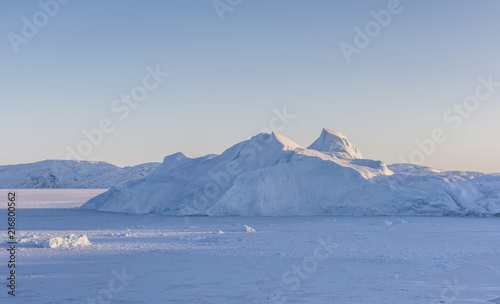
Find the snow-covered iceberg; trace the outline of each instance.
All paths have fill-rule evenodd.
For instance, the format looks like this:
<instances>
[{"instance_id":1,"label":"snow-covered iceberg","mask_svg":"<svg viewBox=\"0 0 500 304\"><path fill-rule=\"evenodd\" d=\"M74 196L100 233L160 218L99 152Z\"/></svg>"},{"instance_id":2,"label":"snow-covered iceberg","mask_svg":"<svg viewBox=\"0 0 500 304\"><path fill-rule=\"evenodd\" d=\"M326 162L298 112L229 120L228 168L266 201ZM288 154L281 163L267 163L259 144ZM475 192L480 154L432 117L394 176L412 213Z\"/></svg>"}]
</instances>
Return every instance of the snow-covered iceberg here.
<instances>
[{"instance_id":1,"label":"snow-covered iceberg","mask_svg":"<svg viewBox=\"0 0 500 304\"><path fill-rule=\"evenodd\" d=\"M114 212L174 215L210 215L214 216L243 215L285 216L290 215L373 215L488 216L500 214L500 178L496 175L488 175L475 172L443 171L421 166L406 164L386 165L382 162L363 158L361 152L340 133L325 128L318 139L308 148L304 148L280 134L259 134L246 141L236 144L220 155L209 155L197 158L188 158L180 152L166 157L160 167L147 177L122 184L88 201L82 208Z\"/></svg>"}]
</instances>

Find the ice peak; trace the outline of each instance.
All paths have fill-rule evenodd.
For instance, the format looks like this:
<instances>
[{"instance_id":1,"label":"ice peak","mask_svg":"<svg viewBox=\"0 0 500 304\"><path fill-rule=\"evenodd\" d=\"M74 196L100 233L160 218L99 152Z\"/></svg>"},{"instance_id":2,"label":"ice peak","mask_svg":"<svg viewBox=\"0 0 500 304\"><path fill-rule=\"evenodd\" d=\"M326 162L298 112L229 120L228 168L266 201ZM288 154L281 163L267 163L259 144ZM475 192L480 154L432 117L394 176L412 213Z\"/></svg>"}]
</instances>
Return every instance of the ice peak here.
<instances>
[{"instance_id":1,"label":"ice peak","mask_svg":"<svg viewBox=\"0 0 500 304\"><path fill-rule=\"evenodd\" d=\"M290 139L278 133L274 132L272 132L272 136L273 136L275 140L283 146L285 150L294 150L298 148L302 148L301 146Z\"/></svg>"},{"instance_id":2,"label":"ice peak","mask_svg":"<svg viewBox=\"0 0 500 304\"><path fill-rule=\"evenodd\" d=\"M307 148L323 152L331 153L337 156L348 158L363 158L359 150L352 144L349 141L344 135L338 132L324 128L319 138L312 144Z\"/></svg>"},{"instance_id":3,"label":"ice peak","mask_svg":"<svg viewBox=\"0 0 500 304\"><path fill-rule=\"evenodd\" d=\"M162 170L168 170L174 168L188 159L183 153L179 152L172 154L165 157L162 164L161 163Z\"/></svg>"},{"instance_id":4,"label":"ice peak","mask_svg":"<svg viewBox=\"0 0 500 304\"><path fill-rule=\"evenodd\" d=\"M298 148L302 148L301 146L290 139L280 134L275 132L269 133L264 133L264 132L256 135L252 137L252 138L245 142L245 144L255 147L260 147L258 148L259 152L263 147L268 147L272 149L285 150L294 150Z\"/></svg>"},{"instance_id":5,"label":"ice peak","mask_svg":"<svg viewBox=\"0 0 500 304\"><path fill-rule=\"evenodd\" d=\"M165 162L169 162L173 160L179 160L188 158L182 153L182 152L179 152L172 154L165 157L163 161L165 164Z\"/></svg>"}]
</instances>

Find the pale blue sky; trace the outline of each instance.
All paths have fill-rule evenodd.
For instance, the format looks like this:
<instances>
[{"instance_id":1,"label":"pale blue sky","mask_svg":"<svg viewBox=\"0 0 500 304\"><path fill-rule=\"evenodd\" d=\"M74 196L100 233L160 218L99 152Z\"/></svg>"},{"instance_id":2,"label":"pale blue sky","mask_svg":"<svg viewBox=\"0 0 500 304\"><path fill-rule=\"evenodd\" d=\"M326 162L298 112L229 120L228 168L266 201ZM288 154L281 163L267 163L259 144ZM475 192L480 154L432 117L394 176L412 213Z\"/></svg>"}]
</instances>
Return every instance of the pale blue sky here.
<instances>
[{"instance_id":1,"label":"pale blue sky","mask_svg":"<svg viewBox=\"0 0 500 304\"><path fill-rule=\"evenodd\" d=\"M296 116L281 133L304 146L311 144L325 127L344 133L368 158L379 159L389 163L399 162L399 156L407 158L417 147L414 141L429 138L434 128L442 128L449 138L445 143L437 144L436 152L424 158L424 164L440 168L500 172L500 87L486 100L455 130L442 117L443 113L474 93L481 75L500 81L500 40L496 38L500 23L500 1L484 1L400 1L401 13L392 15L390 23L347 63L339 46L343 42L354 44L355 27L363 28L375 18L369 12L387 9L389 1L245 0L220 20L211 1L72 1L60 8L27 44L20 44L16 54L9 40L9 33L22 34L23 16L31 20L41 8L37 1L5 1L0 1L0 64L2 88L0 126L0 164L12 164L66 158L66 146L75 147L83 139L82 130L96 128L102 118L111 118L116 128L83 159L108 161L122 166L162 160L164 156L180 151L191 157L220 152L234 143L244 140L270 125L274 110L285 107ZM112 102L141 83L147 65L170 72L168 78L122 121L110 109Z\"/></svg>"}]
</instances>

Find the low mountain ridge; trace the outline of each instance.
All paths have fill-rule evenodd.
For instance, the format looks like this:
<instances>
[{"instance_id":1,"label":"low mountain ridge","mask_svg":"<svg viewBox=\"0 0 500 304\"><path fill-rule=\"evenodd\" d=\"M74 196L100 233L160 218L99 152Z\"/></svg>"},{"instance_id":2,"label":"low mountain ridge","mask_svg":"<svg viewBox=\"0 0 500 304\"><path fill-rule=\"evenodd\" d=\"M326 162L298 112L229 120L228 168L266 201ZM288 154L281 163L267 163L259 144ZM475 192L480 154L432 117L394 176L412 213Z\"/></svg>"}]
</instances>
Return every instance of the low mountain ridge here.
<instances>
[{"instance_id":1,"label":"low mountain ridge","mask_svg":"<svg viewBox=\"0 0 500 304\"><path fill-rule=\"evenodd\" d=\"M86 188L98 188L107 189L127 181L144 177L148 175L158 167L161 163L147 163L134 166L121 168L106 162L95 162L71 160L47 160L38 162L26 164L0 166L0 188L5 189L64 189L71 188L75 189Z\"/></svg>"}]
</instances>

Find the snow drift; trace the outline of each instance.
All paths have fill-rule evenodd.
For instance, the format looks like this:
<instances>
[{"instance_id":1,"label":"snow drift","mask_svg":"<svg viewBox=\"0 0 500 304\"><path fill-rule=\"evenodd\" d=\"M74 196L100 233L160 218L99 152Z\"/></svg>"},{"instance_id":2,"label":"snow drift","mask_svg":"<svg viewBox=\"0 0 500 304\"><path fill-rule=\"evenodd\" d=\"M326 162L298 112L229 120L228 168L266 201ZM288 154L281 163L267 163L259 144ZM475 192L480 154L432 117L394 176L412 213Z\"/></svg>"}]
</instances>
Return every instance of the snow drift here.
<instances>
[{"instance_id":1,"label":"snow drift","mask_svg":"<svg viewBox=\"0 0 500 304\"><path fill-rule=\"evenodd\" d=\"M285 216L290 215L373 215L486 216L500 214L500 177L493 175L487 175L475 172L447 172L426 167L407 164L398 164L387 166L382 162L363 158L359 150L340 133L325 128L318 139L308 148L304 148L280 134L259 134L228 149L220 155L209 155L197 158L188 158L180 152L166 157L158 169L148 176L122 184L88 201L82 208L95 209L102 211L150 214L179 215L210 215L214 216L243 215Z\"/></svg>"},{"instance_id":2,"label":"snow drift","mask_svg":"<svg viewBox=\"0 0 500 304\"><path fill-rule=\"evenodd\" d=\"M36 235L21 237L18 241L18 246L25 248L35 247L40 248L60 248L83 247L92 245L85 234L79 235L71 234L67 237L51 236L44 236L46 237Z\"/></svg>"}]
</instances>

